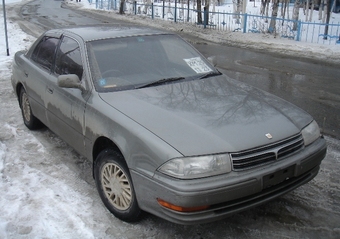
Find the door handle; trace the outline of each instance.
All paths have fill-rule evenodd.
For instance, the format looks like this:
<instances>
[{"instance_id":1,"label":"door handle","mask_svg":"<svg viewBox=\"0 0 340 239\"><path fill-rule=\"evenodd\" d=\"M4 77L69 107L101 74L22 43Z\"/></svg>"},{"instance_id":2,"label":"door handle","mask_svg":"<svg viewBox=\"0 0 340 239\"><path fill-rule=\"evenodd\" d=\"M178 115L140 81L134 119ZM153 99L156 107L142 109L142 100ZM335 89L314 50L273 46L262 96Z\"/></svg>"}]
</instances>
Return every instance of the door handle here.
<instances>
[{"instance_id":1,"label":"door handle","mask_svg":"<svg viewBox=\"0 0 340 239\"><path fill-rule=\"evenodd\" d=\"M28 74L25 70L24 73L25 77L28 77Z\"/></svg>"},{"instance_id":2,"label":"door handle","mask_svg":"<svg viewBox=\"0 0 340 239\"><path fill-rule=\"evenodd\" d=\"M51 94L53 94L53 89L49 88L47 88L47 91Z\"/></svg>"}]
</instances>

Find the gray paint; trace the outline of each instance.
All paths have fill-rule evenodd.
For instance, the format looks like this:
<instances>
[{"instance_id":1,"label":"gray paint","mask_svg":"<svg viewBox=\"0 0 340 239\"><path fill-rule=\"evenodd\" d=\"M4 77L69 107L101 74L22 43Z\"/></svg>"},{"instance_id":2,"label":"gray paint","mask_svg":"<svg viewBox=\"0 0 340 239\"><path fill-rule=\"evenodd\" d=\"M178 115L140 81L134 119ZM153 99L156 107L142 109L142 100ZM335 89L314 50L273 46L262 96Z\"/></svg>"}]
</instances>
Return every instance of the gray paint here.
<instances>
[{"instance_id":1,"label":"gray paint","mask_svg":"<svg viewBox=\"0 0 340 239\"><path fill-rule=\"evenodd\" d=\"M95 28L84 28L70 29L64 32L80 43L85 70L81 90L75 79L71 76L74 88L62 88L72 86L61 82L57 83L57 76L50 74L30 61L31 50L25 55L21 52L16 54L13 66L12 84L15 90L20 83L27 91L34 114L56 133L80 153L92 161L93 145L100 136L110 139L122 153L130 169L139 205L142 209L176 223L188 224L212 221L266 202L291 190L311 180L317 173L320 164L326 153L326 144L322 138L285 159L241 172L233 172L223 175L192 180L180 180L164 175L157 171L158 167L170 159L179 157L241 151L270 144L300 133L313 119L302 110L276 97L222 75L217 77L169 84L135 90L130 90L106 93L96 93L91 80L85 42L95 37L100 39L133 35L163 33L140 29L127 29ZM196 213L176 213L163 208L155 200L160 197L174 204L184 206L193 206L205 204L215 204L207 211ZM282 173L289 169L294 177L290 180L284 177L279 189L272 188L264 190L263 185L264 176L273 175L278 184ZM238 208L223 209L231 200L236 204ZM63 30L53 30L45 34L62 35ZM243 202L245 196L250 196L248 205ZM265 133L270 133L274 139L265 138ZM218 214L214 212L213 207L223 211ZM256 200L254 193L261 198ZM25 76L25 71L29 73L29 77ZM239 205L235 200L243 203ZM268 190L272 193L267 195Z\"/></svg>"}]
</instances>

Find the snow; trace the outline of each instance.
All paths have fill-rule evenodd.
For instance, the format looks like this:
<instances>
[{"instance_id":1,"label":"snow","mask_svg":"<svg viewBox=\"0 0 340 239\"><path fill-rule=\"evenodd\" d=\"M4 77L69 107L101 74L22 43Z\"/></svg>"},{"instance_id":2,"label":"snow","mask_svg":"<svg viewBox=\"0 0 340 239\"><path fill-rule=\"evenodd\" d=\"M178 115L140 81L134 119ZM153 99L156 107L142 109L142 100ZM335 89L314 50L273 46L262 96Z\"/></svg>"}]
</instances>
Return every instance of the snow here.
<instances>
[{"instance_id":1,"label":"snow","mask_svg":"<svg viewBox=\"0 0 340 239\"><path fill-rule=\"evenodd\" d=\"M314 233L325 238L340 236L339 219L339 207L329 205L328 194L339 195L338 168L332 164L339 163L339 140L327 138L330 147L327 160L320 174L307 188L295 191L272 204L239 214L226 221L213 224L187 227L174 225L152 216L137 224L127 224L115 218L104 208L96 191L91 174L91 163L78 155L61 140L47 129L31 132L23 124L17 101L10 83L12 58L15 52L29 47L35 38L24 33L15 22L7 21L9 45L11 56L7 56L4 34L3 14L1 10L0 17L0 125L0 238L162 238L221 238L226 235L231 235L231 238L273 238L279 235L285 238L291 237L302 238L314 237ZM296 54L304 54L308 57L312 57L316 54L337 60L340 52L340 47L309 44L273 38L267 35L240 34L219 34L187 27L186 31L216 42L233 42L240 41L241 45L255 44L259 40L258 49L267 48L280 52L286 52L287 48ZM317 211L303 212L303 218L296 222L288 217L300 217L306 198L312 198L312 208L319 207ZM177 30L185 28L183 24L166 23L162 21L161 26ZM111 13L114 17L138 21L138 17L124 16ZM84 1L80 5L89 10L94 11L93 6ZM156 21L146 20L148 25L160 27ZM333 211L331 218L325 218L324 212ZM7 0L5 5L20 2L19 0ZM292 207L292 200L303 206ZM326 192L321 200L318 195L322 193L321 190ZM310 216L321 220L308 221ZM281 216L272 218L273 213ZM325 220L324 226L317 226ZM330 174L332 183L329 187ZM212 225L215 229L211 230Z\"/></svg>"},{"instance_id":2,"label":"snow","mask_svg":"<svg viewBox=\"0 0 340 239\"><path fill-rule=\"evenodd\" d=\"M152 20L150 17L142 17L128 14L120 15L113 11L95 9L96 3L91 4L87 1L77 2L69 0L65 0L66 3L73 7L81 8L88 11L96 11L114 19L121 19L135 23L158 28L170 30L177 32L184 32L202 39L221 44L226 44L246 48L250 48L258 50L264 50L270 52L274 52L286 55L296 56L321 60L332 63L340 63L340 44L334 44L334 39L332 45L326 44L308 43L285 38L281 38L268 34L233 32L222 31L210 29L204 29L193 24L188 24L179 22L175 23L171 21L166 21L159 19ZM254 2L248 2L247 7L247 13L256 15L260 15L260 2L256 0L256 5L254 8ZM222 6L216 7L216 11L225 12L233 12L233 5L229 4L226 4ZM330 23L340 23L340 14L331 13ZM318 22L318 11L314 11L312 22ZM305 15L303 13L303 9L300 9L300 13L299 15L301 20L305 19ZM292 16L293 6L289 7L291 13L288 15ZM271 10L269 10L269 16L271 16Z\"/></svg>"}]
</instances>

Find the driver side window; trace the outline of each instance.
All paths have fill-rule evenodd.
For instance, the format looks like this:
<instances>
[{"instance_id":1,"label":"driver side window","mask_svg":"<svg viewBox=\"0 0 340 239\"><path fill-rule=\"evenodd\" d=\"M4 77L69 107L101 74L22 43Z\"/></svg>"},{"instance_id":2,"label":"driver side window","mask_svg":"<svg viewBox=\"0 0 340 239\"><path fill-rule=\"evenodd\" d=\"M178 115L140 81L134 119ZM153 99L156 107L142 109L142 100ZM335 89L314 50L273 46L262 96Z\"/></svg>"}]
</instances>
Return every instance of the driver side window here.
<instances>
[{"instance_id":1,"label":"driver side window","mask_svg":"<svg viewBox=\"0 0 340 239\"><path fill-rule=\"evenodd\" d=\"M75 74L79 77L80 81L82 79L83 69L83 65L82 65L80 49L78 43L74 40L68 37L64 36L61 43L56 56L55 69L55 73L59 75L71 74Z\"/></svg>"}]
</instances>

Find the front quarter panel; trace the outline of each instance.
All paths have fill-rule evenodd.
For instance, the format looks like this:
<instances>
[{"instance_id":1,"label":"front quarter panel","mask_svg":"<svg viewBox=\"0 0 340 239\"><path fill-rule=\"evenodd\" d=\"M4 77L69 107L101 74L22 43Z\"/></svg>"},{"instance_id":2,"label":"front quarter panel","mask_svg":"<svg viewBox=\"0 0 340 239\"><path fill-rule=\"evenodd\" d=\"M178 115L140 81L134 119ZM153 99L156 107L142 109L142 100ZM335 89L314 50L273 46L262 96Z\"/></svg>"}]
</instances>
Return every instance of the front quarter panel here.
<instances>
[{"instance_id":1,"label":"front quarter panel","mask_svg":"<svg viewBox=\"0 0 340 239\"><path fill-rule=\"evenodd\" d=\"M180 153L151 132L140 125L133 120L103 101L97 93L93 93L88 102L85 116L86 148L86 154L88 158L95 160L92 156L94 143L100 137L105 137L111 140L119 148L125 159L130 170L134 170L148 177L152 177L156 169L163 163L171 158L183 156Z\"/></svg>"}]
</instances>

